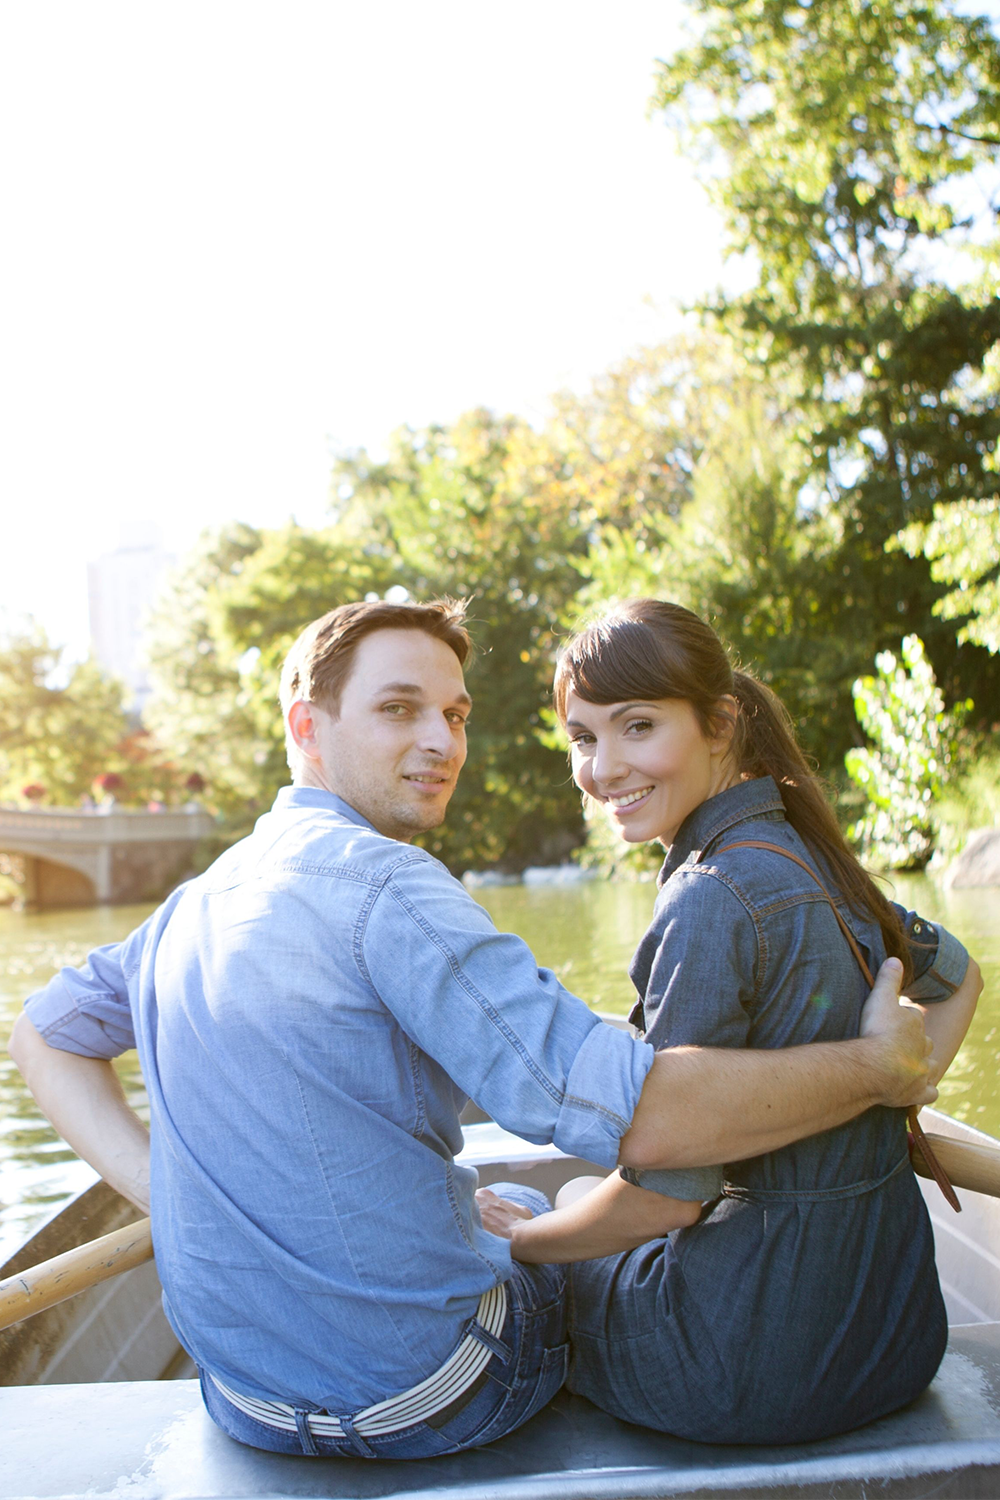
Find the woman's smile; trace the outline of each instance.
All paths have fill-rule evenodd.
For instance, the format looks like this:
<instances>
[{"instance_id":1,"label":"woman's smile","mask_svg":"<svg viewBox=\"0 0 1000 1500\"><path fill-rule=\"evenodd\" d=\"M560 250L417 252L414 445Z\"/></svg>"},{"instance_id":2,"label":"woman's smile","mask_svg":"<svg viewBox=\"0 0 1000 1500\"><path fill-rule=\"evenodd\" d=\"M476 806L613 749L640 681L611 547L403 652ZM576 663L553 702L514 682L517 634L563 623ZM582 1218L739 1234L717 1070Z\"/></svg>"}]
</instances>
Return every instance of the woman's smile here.
<instances>
[{"instance_id":1,"label":"woman's smile","mask_svg":"<svg viewBox=\"0 0 1000 1500\"><path fill-rule=\"evenodd\" d=\"M636 809L638 803L643 802L655 790L651 785L628 793L609 794L606 799L608 805L615 813L624 815Z\"/></svg>"}]
</instances>

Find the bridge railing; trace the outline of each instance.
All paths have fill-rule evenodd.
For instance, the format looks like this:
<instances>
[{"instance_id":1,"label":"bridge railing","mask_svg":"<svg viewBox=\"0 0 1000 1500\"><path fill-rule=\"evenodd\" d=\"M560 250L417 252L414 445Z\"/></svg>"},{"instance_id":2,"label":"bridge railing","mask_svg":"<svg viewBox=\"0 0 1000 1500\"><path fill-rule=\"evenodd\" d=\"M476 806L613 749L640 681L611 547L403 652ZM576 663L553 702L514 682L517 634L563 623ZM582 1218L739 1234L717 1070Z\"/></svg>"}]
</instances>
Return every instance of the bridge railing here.
<instances>
[{"instance_id":1,"label":"bridge railing","mask_svg":"<svg viewBox=\"0 0 1000 1500\"><path fill-rule=\"evenodd\" d=\"M41 846L62 843L105 845L110 844L189 840L194 842L210 833L215 825L212 816L200 805L193 804L185 808L154 812L116 808L106 813L98 809L22 809L0 808L0 849L5 839L16 840L19 847L29 844Z\"/></svg>"}]
</instances>

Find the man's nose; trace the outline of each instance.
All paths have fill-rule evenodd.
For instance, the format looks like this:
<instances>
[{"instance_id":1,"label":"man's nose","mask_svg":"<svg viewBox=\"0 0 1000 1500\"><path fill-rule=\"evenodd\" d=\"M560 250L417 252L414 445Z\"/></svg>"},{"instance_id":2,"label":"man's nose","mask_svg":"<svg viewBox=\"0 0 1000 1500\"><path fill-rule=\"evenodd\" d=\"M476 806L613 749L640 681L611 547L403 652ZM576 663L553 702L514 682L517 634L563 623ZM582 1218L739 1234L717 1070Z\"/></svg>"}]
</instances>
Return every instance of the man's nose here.
<instances>
[{"instance_id":1,"label":"man's nose","mask_svg":"<svg viewBox=\"0 0 1000 1500\"><path fill-rule=\"evenodd\" d=\"M432 714L424 717L421 727L420 748L443 758L451 758L457 751L452 727L444 715Z\"/></svg>"}]
</instances>

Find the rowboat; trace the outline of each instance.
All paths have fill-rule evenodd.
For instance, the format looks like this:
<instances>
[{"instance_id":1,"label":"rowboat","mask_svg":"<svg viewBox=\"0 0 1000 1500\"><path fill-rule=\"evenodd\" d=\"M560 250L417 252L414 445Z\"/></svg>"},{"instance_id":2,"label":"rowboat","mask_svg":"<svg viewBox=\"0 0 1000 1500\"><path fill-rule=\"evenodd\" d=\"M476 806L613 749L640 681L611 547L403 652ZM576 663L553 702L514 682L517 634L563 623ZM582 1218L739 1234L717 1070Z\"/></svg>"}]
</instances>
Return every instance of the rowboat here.
<instances>
[{"instance_id":1,"label":"rowboat","mask_svg":"<svg viewBox=\"0 0 1000 1500\"><path fill-rule=\"evenodd\" d=\"M517 1433L486 1448L444 1459L389 1464L285 1457L240 1447L217 1430L203 1410L192 1365L163 1318L154 1264L149 1261L0 1333L0 1500L83 1500L228 1500L273 1497L396 1497L412 1500L657 1500L661 1497L908 1497L994 1497L1000 1494L1000 1200L959 1188L964 1213L954 1216L932 1183L922 1182L934 1225L939 1267L951 1324L950 1346L932 1387L908 1409L832 1440L784 1447L700 1445L629 1426L566 1392ZM466 1126L462 1162L477 1167L484 1186L502 1180L523 1180L552 1195L570 1177L593 1168L548 1147L533 1146L485 1121ZM65 1249L134 1223L138 1213L102 1182L86 1190L29 1241L0 1272L6 1281ZM925 1128L946 1139L996 1149L996 1141L929 1109L922 1114Z\"/></svg>"}]
</instances>

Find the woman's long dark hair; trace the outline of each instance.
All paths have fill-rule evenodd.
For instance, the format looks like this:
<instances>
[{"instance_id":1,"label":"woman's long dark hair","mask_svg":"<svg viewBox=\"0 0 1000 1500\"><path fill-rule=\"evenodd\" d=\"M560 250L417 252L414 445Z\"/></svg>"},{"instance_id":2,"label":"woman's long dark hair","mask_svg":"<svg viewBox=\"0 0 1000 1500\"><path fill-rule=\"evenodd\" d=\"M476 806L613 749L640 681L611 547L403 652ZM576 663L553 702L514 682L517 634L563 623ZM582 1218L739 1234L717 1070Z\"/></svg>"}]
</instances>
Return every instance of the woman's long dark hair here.
<instances>
[{"instance_id":1,"label":"woman's long dark hair","mask_svg":"<svg viewBox=\"0 0 1000 1500\"><path fill-rule=\"evenodd\" d=\"M720 639L710 626L684 607L655 599L637 599L618 606L570 641L559 659L554 686L555 709L563 723L570 689L584 701L604 705L631 700L681 699L690 703L705 735L716 735L723 720L733 717L722 700L729 696L739 705L733 728L732 754L737 769L744 778L771 776L778 786L789 822L829 869L839 891L855 914L879 923L887 955L901 959L906 980L913 975L907 940L897 913L851 851L827 801L796 740L790 717L775 692L746 672L733 669Z\"/></svg>"}]
</instances>

